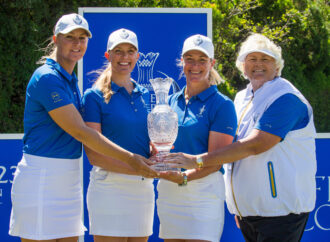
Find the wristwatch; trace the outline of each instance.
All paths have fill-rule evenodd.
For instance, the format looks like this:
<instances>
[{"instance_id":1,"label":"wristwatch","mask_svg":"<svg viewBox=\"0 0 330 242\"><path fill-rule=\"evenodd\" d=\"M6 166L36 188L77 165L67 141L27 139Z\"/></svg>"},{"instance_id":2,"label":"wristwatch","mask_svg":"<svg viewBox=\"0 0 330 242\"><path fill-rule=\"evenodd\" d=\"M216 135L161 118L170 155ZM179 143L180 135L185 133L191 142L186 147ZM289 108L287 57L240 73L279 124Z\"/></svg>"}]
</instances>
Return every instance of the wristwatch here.
<instances>
[{"instance_id":1,"label":"wristwatch","mask_svg":"<svg viewBox=\"0 0 330 242\"><path fill-rule=\"evenodd\" d=\"M198 168L202 168L204 164L203 165L203 160L201 156L198 156L196 160L196 161Z\"/></svg>"},{"instance_id":2,"label":"wristwatch","mask_svg":"<svg viewBox=\"0 0 330 242\"><path fill-rule=\"evenodd\" d=\"M183 177L183 182L180 184L177 185L181 186L186 186L188 181L187 178L187 177L186 173L182 172L181 174Z\"/></svg>"}]
</instances>

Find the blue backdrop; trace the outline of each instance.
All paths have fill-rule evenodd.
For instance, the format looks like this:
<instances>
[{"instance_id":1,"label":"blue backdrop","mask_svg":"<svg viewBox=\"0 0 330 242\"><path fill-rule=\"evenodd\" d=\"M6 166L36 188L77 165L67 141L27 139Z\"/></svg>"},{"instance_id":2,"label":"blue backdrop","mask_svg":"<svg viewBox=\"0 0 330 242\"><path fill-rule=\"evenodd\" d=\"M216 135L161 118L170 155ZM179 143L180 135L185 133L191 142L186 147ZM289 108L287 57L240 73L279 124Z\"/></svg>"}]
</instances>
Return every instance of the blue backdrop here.
<instances>
[{"instance_id":1,"label":"blue backdrop","mask_svg":"<svg viewBox=\"0 0 330 242\"><path fill-rule=\"evenodd\" d=\"M330 134L328 134L326 138L316 139L317 157L317 172L316 176L317 188L317 199L315 208L311 213L301 242L330 242L330 163L329 161L330 153L329 149L330 145ZM16 242L20 241L18 237L12 237L8 235L10 213L11 209L10 192L11 188L11 184L17 163L19 162L22 156L22 146L21 135L16 135L16 139L9 139L5 137L7 135L0 135L0 242ZM221 242L243 242L244 240L240 232L236 227L233 217L226 211L225 223ZM162 241L158 236L159 219L155 213L154 232L148 241L153 242ZM85 179L85 187L88 185L88 171L86 168L84 177ZM92 241L92 239L87 232L85 236L85 241ZM88 226L87 212L85 210L85 225ZM84 159L84 164L88 163L87 159Z\"/></svg>"}]
</instances>

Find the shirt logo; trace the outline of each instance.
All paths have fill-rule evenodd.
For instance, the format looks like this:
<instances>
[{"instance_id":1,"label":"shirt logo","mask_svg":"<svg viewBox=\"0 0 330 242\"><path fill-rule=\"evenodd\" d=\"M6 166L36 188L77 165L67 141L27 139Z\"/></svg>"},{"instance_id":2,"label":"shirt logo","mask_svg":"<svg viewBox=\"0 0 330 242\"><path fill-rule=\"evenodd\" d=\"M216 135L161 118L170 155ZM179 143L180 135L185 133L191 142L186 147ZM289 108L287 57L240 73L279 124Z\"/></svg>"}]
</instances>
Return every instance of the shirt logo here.
<instances>
[{"instance_id":1,"label":"shirt logo","mask_svg":"<svg viewBox=\"0 0 330 242\"><path fill-rule=\"evenodd\" d=\"M52 92L51 95L52 98L54 103L56 103L63 100L61 98L59 94L60 93L55 92Z\"/></svg>"},{"instance_id":2,"label":"shirt logo","mask_svg":"<svg viewBox=\"0 0 330 242\"><path fill-rule=\"evenodd\" d=\"M264 124L265 127L272 128L272 125L270 124Z\"/></svg>"},{"instance_id":3,"label":"shirt logo","mask_svg":"<svg viewBox=\"0 0 330 242\"><path fill-rule=\"evenodd\" d=\"M141 96L141 101L143 105L143 107L145 107L148 111L148 106L144 98L142 97Z\"/></svg>"},{"instance_id":4,"label":"shirt logo","mask_svg":"<svg viewBox=\"0 0 330 242\"><path fill-rule=\"evenodd\" d=\"M120 32L120 37L123 39L127 39L129 36L129 34L124 30L122 30L121 34Z\"/></svg>"},{"instance_id":5,"label":"shirt logo","mask_svg":"<svg viewBox=\"0 0 330 242\"><path fill-rule=\"evenodd\" d=\"M75 22L78 26L79 25L82 23L82 19L78 16L80 15L76 15L74 19L73 18L74 24Z\"/></svg>"},{"instance_id":6,"label":"shirt logo","mask_svg":"<svg viewBox=\"0 0 330 242\"><path fill-rule=\"evenodd\" d=\"M203 105L202 108L200 108L199 112L196 116L200 118L204 117L203 116L203 114L206 110L205 105Z\"/></svg>"},{"instance_id":7,"label":"shirt logo","mask_svg":"<svg viewBox=\"0 0 330 242\"><path fill-rule=\"evenodd\" d=\"M200 37L202 36L196 36L198 37L194 40L194 44L197 46L201 45L203 42L202 38Z\"/></svg>"}]
</instances>

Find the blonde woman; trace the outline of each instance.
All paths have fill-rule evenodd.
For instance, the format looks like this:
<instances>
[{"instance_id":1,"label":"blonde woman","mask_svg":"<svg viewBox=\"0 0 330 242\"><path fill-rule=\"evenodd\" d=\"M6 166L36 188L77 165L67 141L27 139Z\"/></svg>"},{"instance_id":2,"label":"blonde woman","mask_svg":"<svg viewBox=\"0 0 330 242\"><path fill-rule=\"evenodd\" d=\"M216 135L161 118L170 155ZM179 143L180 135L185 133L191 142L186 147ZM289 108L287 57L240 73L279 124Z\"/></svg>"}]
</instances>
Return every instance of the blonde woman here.
<instances>
[{"instance_id":1,"label":"blonde woman","mask_svg":"<svg viewBox=\"0 0 330 242\"><path fill-rule=\"evenodd\" d=\"M52 41L50 55L41 58L46 62L35 71L27 86L24 119L23 158L18 164L12 187L12 209L9 234L21 237L21 241L44 241L70 242L77 241L79 236L84 234L85 228L82 222L82 193L80 177L79 159L82 153L82 143L102 154L114 157L129 164L145 176L155 176L155 172L149 168L142 156L134 154L121 148L90 127L86 126L80 114L80 94L77 83L77 77L73 71L77 61L83 57L87 49L88 39L92 37L87 21L81 16L77 14L69 14L61 17L56 24Z\"/></svg>"},{"instance_id":2,"label":"blonde woman","mask_svg":"<svg viewBox=\"0 0 330 242\"><path fill-rule=\"evenodd\" d=\"M215 63L214 54L214 47L211 40L207 37L202 35L193 35L184 41L181 60L186 82L186 86L179 92L172 95L169 99L169 105L178 114L179 124L178 136L174 144L174 152L183 152L191 154L197 154L216 150L230 144L234 138L237 122L233 103L230 99L219 92L216 85L221 81L219 74L213 68ZM206 168L200 167L179 172L169 171L160 173L161 178L157 186L158 194L157 206L160 223L160 235L166 242L193 241L206 241L219 242L224 224L224 209L225 191L223 173L218 170L222 167L215 165Z\"/></svg>"},{"instance_id":3,"label":"blonde woman","mask_svg":"<svg viewBox=\"0 0 330 242\"><path fill-rule=\"evenodd\" d=\"M92 87L85 92L83 100L84 112L84 118L86 125L101 133L118 145L130 151L145 157L150 157L149 140L147 129L147 108L149 97L149 93L146 89L139 85L130 77L139 57L137 35L128 29L119 29L109 35L105 56L109 62L106 69L102 72ZM128 164L113 157L106 157L86 147L86 152L90 162L93 166L90 176L90 181L87 194L87 202L90 225L90 234L94 234L94 241L139 242L146 242L152 233L154 208L154 196L153 179L143 178L143 173L138 172Z\"/></svg>"}]
</instances>

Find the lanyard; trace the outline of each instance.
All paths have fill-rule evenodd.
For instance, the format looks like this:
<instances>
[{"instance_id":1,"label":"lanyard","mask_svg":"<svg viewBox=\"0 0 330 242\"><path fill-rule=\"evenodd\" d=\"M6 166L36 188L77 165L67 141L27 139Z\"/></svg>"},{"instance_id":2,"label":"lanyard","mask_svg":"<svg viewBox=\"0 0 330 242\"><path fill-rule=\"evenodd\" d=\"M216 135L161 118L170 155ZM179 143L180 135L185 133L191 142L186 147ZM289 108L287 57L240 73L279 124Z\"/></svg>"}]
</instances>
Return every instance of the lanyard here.
<instances>
[{"instance_id":1,"label":"lanyard","mask_svg":"<svg viewBox=\"0 0 330 242\"><path fill-rule=\"evenodd\" d=\"M249 107L252 102L254 96L253 95L244 109L240 117L234 139L234 142L237 141L238 136L238 132L242 121L244 116L247 111ZM233 184L233 177L234 167L235 163L232 163L231 178L231 189L233 197L233 198L235 205L240 217L241 220L242 218L242 216L237 204L234 191Z\"/></svg>"}]
</instances>

